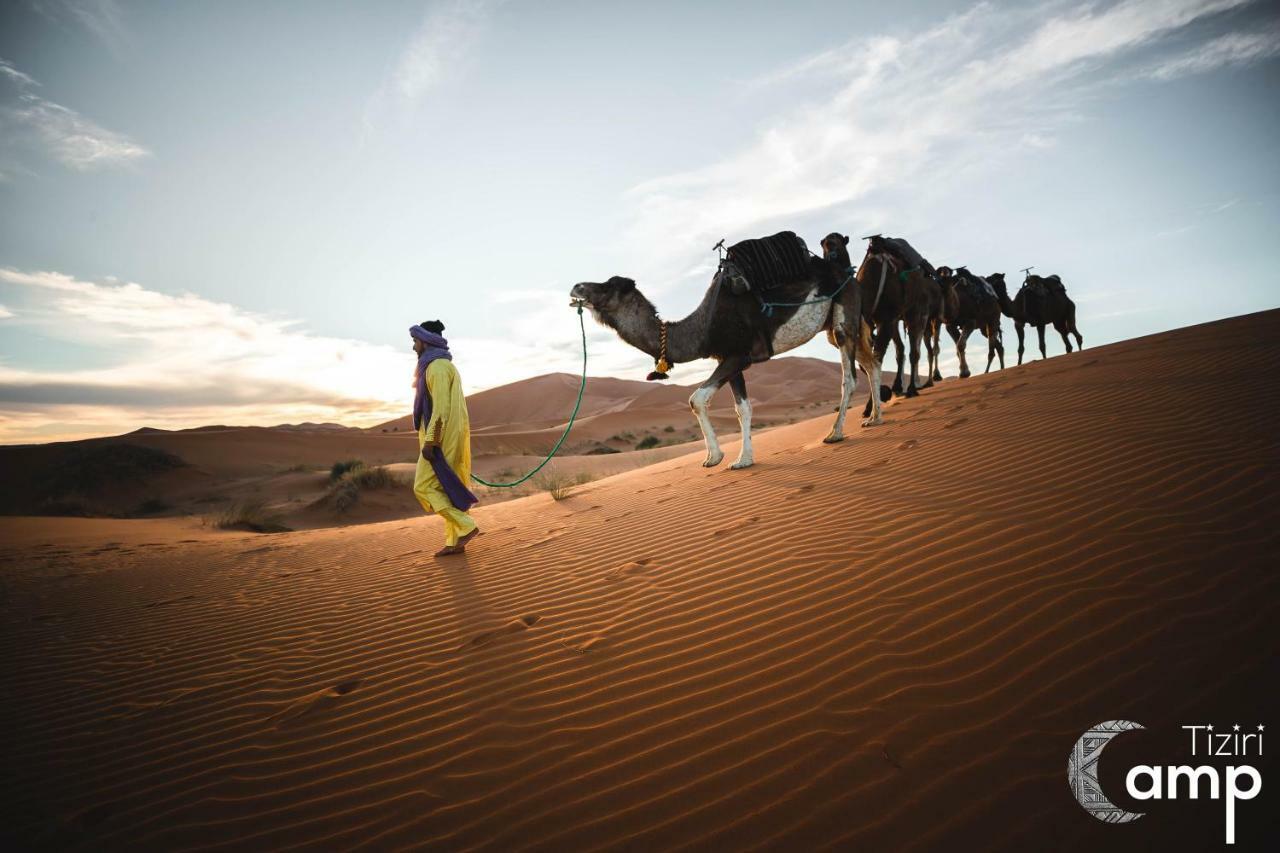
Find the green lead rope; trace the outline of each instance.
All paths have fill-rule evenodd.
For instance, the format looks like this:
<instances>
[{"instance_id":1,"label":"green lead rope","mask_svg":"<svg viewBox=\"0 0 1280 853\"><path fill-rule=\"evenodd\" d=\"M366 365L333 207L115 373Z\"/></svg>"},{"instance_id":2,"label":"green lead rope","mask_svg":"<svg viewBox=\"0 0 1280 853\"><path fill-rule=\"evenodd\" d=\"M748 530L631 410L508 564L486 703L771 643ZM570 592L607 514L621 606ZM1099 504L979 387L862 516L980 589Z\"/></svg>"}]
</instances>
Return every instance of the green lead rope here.
<instances>
[{"instance_id":1,"label":"green lead rope","mask_svg":"<svg viewBox=\"0 0 1280 853\"><path fill-rule=\"evenodd\" d=\"M581 333L583 362L581 382L573 410L564 431L547 456L534 468L522 477L512 482L506 483L492 483L472 474L471 479L483 485L493 488L509 488L517 486L528 480L548 463L555 455L569 434L580 408L581 403L585 389L587 374L587 350L586 346L582 304L578 303L577 310Z\"/></svg>"}]
</instances>

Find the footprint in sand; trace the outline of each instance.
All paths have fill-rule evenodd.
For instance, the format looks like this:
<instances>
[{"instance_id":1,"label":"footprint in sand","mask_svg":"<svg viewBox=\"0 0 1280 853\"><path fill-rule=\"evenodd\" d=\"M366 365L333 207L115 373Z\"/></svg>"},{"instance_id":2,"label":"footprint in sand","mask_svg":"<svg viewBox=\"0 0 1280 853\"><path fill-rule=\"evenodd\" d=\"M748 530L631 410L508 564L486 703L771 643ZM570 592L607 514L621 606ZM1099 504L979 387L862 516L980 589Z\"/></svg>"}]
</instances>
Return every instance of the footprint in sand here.
<instances>
[{"instance_id":1,"label":"footprint in sand","mask_svg":"<svg viewBox=\"0 0 1280 853\"><path fill-rule=\"evenodd\" d=\"M753 516L731 525L713 531L712 536L717 537L727 535L742 529L752 524L756 523L760 520L760 516Z\"/></svg>"},{"instance_id":2,"label":"footprint in sand","mask_svg":"<svg viewBox=\"0 0 1280 853\"><path fill-rule=\"evenodd\" d=\"M548 543L556 539L564 532L566 528L562 527L549 530L547 532L542 538L530 543L528 547L532 547Z\"/></svg>"},{"instance_id":3,"label":"footprint in sand","mask_svg":"<svg viewBox=\"0 0 1280 853\"><path fill-rule=\"evenodd\" d=\"M288 725L315 714L330 710L338 705L344 697L356 690L362 684L362 679L356 678L340 682L332 686L318 691L296 700L268 719L278 727Z\"/></svg>"},{"instance_id":4,"label":"footprint in sand","mask_svg":"<svg viewBox=\"0 0 1280 853\"><path fill-rule=\"evenodd\" d=\"M526 630L538 622L541 617L535 614L529 614L514 618L500 628L479 634L473 637L459 649L461 650L482 647L501 637Z\"/></svg>"},{"instance_id":5,"label":"footprint in sand","mask_svg":"<svg viewBox=\"0 0 1280 853\"><path fill-rule=\"evenodd\" d=\"M792 491L797 494L810 492L813 491L815 487L814 484L807 484L794 488Z\"/></svg>"},{"instance_id":6,"label":"footprint in sand","mask_svg":"<svg viewBox=\"0 0 1280 853\"><path fill-rule=\"evenodd\" d=\"M649 558L641 558L620 565L606 573L605 577L609 579L618 579L623 577L636 575L646 572L651 561Z\"/></svg>"},{"instance_id":7,"label":"footprint in sand","mask_svg":"<svg viewBox=\"0 0 1280 853\"><path fill-rule=\"evenodd\" d=\"M968 417L961 417L944 425L944 429L951 429L955 427L963 424L968 421Z\"/></svg>"},{"instance_id":8,"label":"footprint in sand","mask_svg":"<svg viewBox=\"0 0 1280 853\"><path fill-rule=\"evenodd\" d=\"M196 596L192 594L176 598L147 603L144 607L148 609L159 607L182 601L192 600L196 598Z\"/></svg>"},{"instance_id":9,"label":"footprint in sand","mask_svg":"<svg viewBox=\"0 0 1280 853\"><path fill-rule=\"evenodd\" d=\"M918 446L918 441L914 439L909 439L899 444L897 448L899 450L908 450Z\"/></svg>"}]
</instances>

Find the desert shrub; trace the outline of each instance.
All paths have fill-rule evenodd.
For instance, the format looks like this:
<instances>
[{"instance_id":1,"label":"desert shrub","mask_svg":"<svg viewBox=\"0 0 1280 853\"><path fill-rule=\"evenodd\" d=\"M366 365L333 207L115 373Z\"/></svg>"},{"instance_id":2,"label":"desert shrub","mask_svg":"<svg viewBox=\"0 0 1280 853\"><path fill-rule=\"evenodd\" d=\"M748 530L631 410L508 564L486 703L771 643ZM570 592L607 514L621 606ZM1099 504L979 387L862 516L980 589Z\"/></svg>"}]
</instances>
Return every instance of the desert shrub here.
<instances>
[{"instance_id":1,"label":"desert shrub","mask_svg":"<svg viewBox=\"0 0 1280 853\"><path fill-rule=\"evenodd\" d=\"M234 503L220 514L215 520L215 526L222 529L240 529L263 533L285 532L291 530L282 523L282 517L277 513L270 511L260 498L249 498Z\"/></svg>"},{"instance_id":2,"label":"desert shrub","mask_svg":"<svg viewBox=\"0 0 1280 853\"><path fill-rule=\"evenodd\" d=\"M601 444L587 451L584 455L597 455L616 454L622 452L616 448Z\"/></svg>"},{"instance_id":3,"label":"desert shrub","mask_svg":"<svg viewBox=\"0 0 1280 853\"><path fill-rule=\"evenodd\" d=\"M331 466L329 477L331 481L337 481L345 474L353 470L364 466L364 461L357 459L338 461Z\"/></svg>"},{"instance_id":4,"label":"desert shrub","mask_svg":"<svg viewBox=\"0 0 1280 853\"><path fill-rule=\"evenodd\" d=\"M345 512L352 508L359 500L360 489L355 482L349 479L344 479L333 485L328 496L334 508L339 512Z\"/></svg>"},{"instance_id":5,"label":"desert shrub","mask_svg":"<svg viewBox=\"0 0 1280 853\"><path fill-rule=\"evenodd\" d=\"M537 475L533 481L538 488L549 493L553 500L560 501L570 496L574 488L589 482L593 479L590 475L583 473L575 475L568 475L552 472Z\"/></svg>"},{"instance_id":6,"label":"desert shrub","mask_svg":"<svg viewBox=\"0 0 1280 853\"><path fill-rule=\"evenodd\" d=\"M359 502L361 492L368 490L381 489L402 486L404 482L387 468L381 465L371 467L365 466L363 462L357 462L354 466L350 467L332 483L327 494L319 502L327 502L338 512L346 512Z\"/></svg>"},{"instance_id":7,"label":"desert shrub","mask_svg":"<svg viewBox=\"0 0 1280 853\"><path fill-rule=\"evenodd\" d=\"M666 433L671 433L675 432L675 427L671 425L666 425L663 430Z\"/></svg>"},{"instance_id":8,"label":"desert shrub","mask_svg":"<svg viewBox=\"0 0 1280 853\"><path fill-rule=\"evenodd\" d=\"M402 485L401 481L387 468L381 465L370 467L361 465L348 472L346 479L353 483L359 490L389 488Z\"/></svg>"},{"instance_id":9,"label":"desert shrub","mask_svg":"<svg viewBox=\"0 0 1280 853\"><path fill-rule=\"evenodd\" d=\"M634 446L638 450L642 450L652 448L659 446L661 442L656 436L651 435L647 435Z\"/></svg>"}]
</instances>

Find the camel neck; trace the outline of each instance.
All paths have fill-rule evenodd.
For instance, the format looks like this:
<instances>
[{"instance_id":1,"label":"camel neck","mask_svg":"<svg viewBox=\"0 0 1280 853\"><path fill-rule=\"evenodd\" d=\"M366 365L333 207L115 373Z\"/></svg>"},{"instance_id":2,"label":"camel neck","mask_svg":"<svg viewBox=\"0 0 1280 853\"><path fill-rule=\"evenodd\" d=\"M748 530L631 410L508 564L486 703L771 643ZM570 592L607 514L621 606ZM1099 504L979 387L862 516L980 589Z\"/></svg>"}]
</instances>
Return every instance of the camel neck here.
<instances>
[{"instance_id":1,"label":"camel neck","mask_svg":"<svg viewBox=\"0 0 1280 853\"><path fill-rule=\"evenodd\" d=\"M707 293L697 308L687 316L667 323L667 360L673 363L683 363L706 357L705 347L706 343L707 317L712 307L713 287ZM640 297L631 310L619 312L613 319L612 324L623 341L657 359L660 351L661 320L647 299Z\"/></svg>"}]
</instances>

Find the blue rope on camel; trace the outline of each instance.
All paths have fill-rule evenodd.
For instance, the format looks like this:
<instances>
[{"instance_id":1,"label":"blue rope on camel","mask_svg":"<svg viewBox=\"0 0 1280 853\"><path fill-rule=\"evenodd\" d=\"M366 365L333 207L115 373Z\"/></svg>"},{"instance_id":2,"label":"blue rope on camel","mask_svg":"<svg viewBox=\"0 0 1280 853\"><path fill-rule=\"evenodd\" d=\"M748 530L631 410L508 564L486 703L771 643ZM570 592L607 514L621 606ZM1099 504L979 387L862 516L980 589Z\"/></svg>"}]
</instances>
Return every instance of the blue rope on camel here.
<instances>
[{"instance_id":1,"label":"blue rope on camel","mask_svg":"<svg viewBox=\"0 0 1280 853\"><path fill-rule=\"evenodd\" d=\"M767 316L772 316L774 307L796 307L833 301L845 287L851 281L856 277L857 271L856 267L850 267L848 271L849 275L831 295L811 300L807 300L800 302L780 302L762 301L762 312Z\"/></svg>"}]
</instances>

